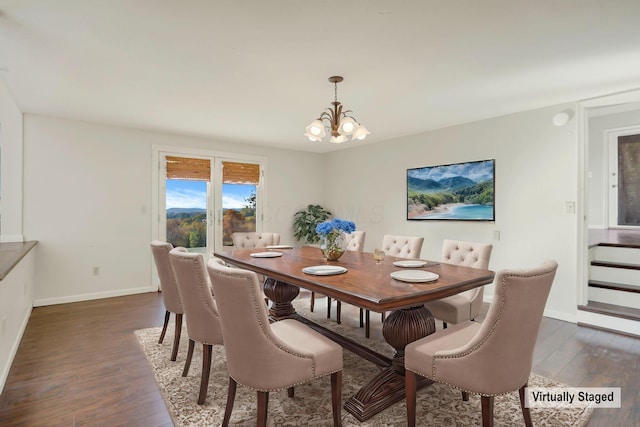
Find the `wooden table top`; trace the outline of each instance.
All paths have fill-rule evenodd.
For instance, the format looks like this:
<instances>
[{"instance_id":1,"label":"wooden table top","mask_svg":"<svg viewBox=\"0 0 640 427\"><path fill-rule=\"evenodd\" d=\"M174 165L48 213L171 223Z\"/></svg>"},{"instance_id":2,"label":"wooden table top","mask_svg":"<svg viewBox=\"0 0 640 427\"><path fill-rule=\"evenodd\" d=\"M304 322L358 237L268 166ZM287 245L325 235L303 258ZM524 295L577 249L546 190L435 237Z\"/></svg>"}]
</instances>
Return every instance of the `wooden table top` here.
<instances>
[{"instance_id":1,"label":"wooden table top","mask_svg":"<svg viewBox=\"0 0 640 427\"><path fill-rule=\"evenodd\" d=\"M390 276L391 272L402 270L413 270L417 268L403 268L394 266L392 262L404 259L386 256L382 264L377 265L371 253L366 252L346 251L339 261L331 262L326 261L317 247L304 246L298 248L274 250L283 253L281 257L269 258L252 257L251 253L269 251L261 248L215 252L214 255L233 265L251 270L272 278L299 286L307 289L371 311L382 312L415 305L452 295L493 282L493 271L428 261L426 266L418 269L435 273L439 275L438 281L422 283L409 283L396 280ZM317 276L304 273L302 268L318 265L334 265L348 268L346 273L330 276Z\"/></svg>"}]
</instances>

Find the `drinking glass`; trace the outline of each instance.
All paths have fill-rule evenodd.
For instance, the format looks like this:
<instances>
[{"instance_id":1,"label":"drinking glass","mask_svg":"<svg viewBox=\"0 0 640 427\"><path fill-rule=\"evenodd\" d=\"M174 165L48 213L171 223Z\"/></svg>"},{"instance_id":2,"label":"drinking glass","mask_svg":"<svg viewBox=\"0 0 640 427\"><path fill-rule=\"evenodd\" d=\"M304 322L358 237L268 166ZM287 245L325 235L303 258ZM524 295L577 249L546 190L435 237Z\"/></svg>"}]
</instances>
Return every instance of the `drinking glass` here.
<instances>
[{"instance_id":1,"label":"drinking glass","mask_svg":"<svg viewBox=\"0 0 640 427\"><path fill-rule=\"evenodd\" d=\"M385 256L385 252L380 250L377 248L376 248L373 253L373 256L376 261L376 264L381 264Z\"/></svg>"}]
</instances>

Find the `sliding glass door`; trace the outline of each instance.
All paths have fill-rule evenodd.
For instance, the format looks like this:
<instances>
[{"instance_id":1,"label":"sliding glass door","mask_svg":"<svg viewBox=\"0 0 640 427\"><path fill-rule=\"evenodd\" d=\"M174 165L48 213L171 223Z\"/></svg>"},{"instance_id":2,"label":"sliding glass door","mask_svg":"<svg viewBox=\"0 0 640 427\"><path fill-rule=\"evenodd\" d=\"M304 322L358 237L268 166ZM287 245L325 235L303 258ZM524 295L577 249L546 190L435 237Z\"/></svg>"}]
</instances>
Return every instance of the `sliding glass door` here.
<instances>
[{"instance_id":1,"label":"sliding glass door","mask_svg":"<svg viewBox=\"0 0 640 427\"><path fill-rule=\"evenodd\" d=\"M211 254L215 251L233 246L232 233L239 231L262 231L262 193L263 163L259 160L211 156L202 153L186 152L170 152L158 150L155 156L158 162L157 185L157 227L153 237L171 243L175 246L182 246L191 252Z\"/></svg>"},{"instance_id":2,"label":"sliding glass door","mask_svg":"<svg viewBox=\"0 0 640 427\"><path fill-rule=\"evenodd\" d=\"M259 195L261 172L260 164L234 161L229 159L218 159L217 168L221 174L220 210L217 212L222 232L220 235L221 239L217 243L217 247L228 247L233 246L232 236L233 232L254 232L259 230L258 224L261 217L258 207L258 201L262 199Z\"/></svg>"},{"instance_id":3,"label":"sliding glass door","mask_svg":"<svg viewBox=\"0 0 640 427\"><path fill-rule=\"evenodd\" d=\"M174 246L181 246L186 248L191 252L207 253L209 248L213 233L212 227L207 226L212 222L209 213L211 209L210 202L212 175L211 159L165 155L164 160L165 195L164 211L166 240Z\"/></svg>"}]
</instances>

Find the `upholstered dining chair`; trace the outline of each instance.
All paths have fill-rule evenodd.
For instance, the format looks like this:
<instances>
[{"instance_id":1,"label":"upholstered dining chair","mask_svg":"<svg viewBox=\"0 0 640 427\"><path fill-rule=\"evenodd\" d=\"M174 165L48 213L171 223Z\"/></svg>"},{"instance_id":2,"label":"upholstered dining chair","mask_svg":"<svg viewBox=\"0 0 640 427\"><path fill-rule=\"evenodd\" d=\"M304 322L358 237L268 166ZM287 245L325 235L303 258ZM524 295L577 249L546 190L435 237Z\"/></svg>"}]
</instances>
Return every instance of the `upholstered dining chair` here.
<instances>
[{"instance_id":1,"label":"upholstered dining chair","mask_svg":"<svg viewBox=\"0 0 640 427\"><path fill-rule=\"evenodd\" d=\"M480 394L481 398L482 423L484 427L493 425L494 396L519 391L521 406L526 426L532 426L530 411L524 404L525 390L532 367L533 353L544 309L557 268L557 262L549 260L535 268L524 270L500 270L494 278L495 293L485 320L481 323L468 321L460 323L408 344L405 348L405 375L407 418L408 426L416 426L416 393L417 375L452 386L462 391L464 400L468 400L468 393Z\"/></svg>"},{"instance_id":2,"label":"upholstered dining chair","mask_svg":"<svg viewBox=\"0 0 640 427\"><path fill-rule=\"evenodd\" d=\"M364 251L364 243L366 235L366 232L361 230L356 230L351 233L345 234L346 245L346 249L350 251ZM337 323L341 323L341 302L337 300L336 315L336 319ZM311 292L310 303L310 311L313 313L315 305L315 292ZM331 318L331 298L327 296L327 318Z\"/></svg>"},{"instance_id":3,"label":"upholstered dining chair","mask_svg":"<svg viewBox=\"0 0 640 427\"><path fill-rule=\"evenodd\" d=\"M211 291L209 279L203 255L198 253L189 253L174 249L168 253L173 268L183 304L189 338L189 347L182 376L187 377L196 342L202 343L203 350L201 380L198 400L198 404L202 405L206 399L212 360L212 345L223 345L223 337L216 303ZM220 258L212 258L211 263L224 263Z\"/></svg>"},{"instance_id":4,"label":"upholstered dining chair","mask_svg":"<svg viewBox=\"0 0 640 427\"><path fill-rule=\"evenodd\" d=\"M175 361L177 357L181 335L183 314L183 306L174 274L169 258L169 252L174 249L171 243L154 240L151 243L152 253L160 281L161 293L165 309L164 321L160 337L158 343L161 344L165 336L171 313L175 313L175 319L174 340L170 360ZM181 250L187 251L183 247Z\"/></svg>"},{"instance_id":5,"label":"upholstered dining chair","mask_svg":"<svg viewBox=\"0 0 640 427\"><path fill-rule=\"evenodd\" d=\"M262 248L273 245L278 245L280 241L280 234L273 232L236 232L231 235L234 243L234 248L239 249L243 249ZM266 278L260 274L259 277L260 282L264 282ZM264 301L268 306L268 298L264 295Z\"/></svg>"},{"instance_id":6,"label":"upholstered dining chair","mask_svg":"<svg viewBox=\"0 0 640 427\"><path fill-rule=\"evenodd\" d=\"M267 309L261 302L261 293L256 273L251 271L227 267L210 260L207 266L218 304L229 378L228 397L222 426L229 425L238 383L257 391L258 403L257 414L257 426L266 426L269 392L286 389L292 398L295 386L331 374L333 426L341 426L341 391L343 360L343 351L341 346L296 320L290 319L281 320L270 324Z\"/></svg>"},{"instance_id":7,"label":"upholstered dining chair","mask_svg":"<svg viewBox=\"0 0 640 427\"><path fill-rule=\"evenodd\" d=\"M387 255L397 257L413 259L418 259L420 256L424 238L416 236L407 236L386 234L383 237L381 250ZM365 327L365 335L368 339L370 336L370 312L361 308L360 311L360 327ZM386 314L381 312L381 320L384 321Z\"/></svg>"},{"instance_id":8,"label":"upholstered dining chair","mask_svg":"<svg viewBox=\"0 0 640 427\"><path fill-rule=\"evenodd\" d=\"M459 323L466 320L474 320L480 313L482 309L484 286L424 304L429 309L434 317L443 321L443 327L446 328L448 323ZM443 242L441 262L446 263L465 266L482 269L488 269L492 248L492 244L470 242L445 239Z\"/></svg>"},{"instance_id":9,"label":"upholstered dining chair","mask_svg":"<svg viewBox=\"0 0 640 427\"><path fill-rule=\"evenodd\" d=\"M278 233L270 232L236 232L231 235L235 249L240 249L261 248L272 245L278 245L280 241L280 237Z\"/></svg>"}]
</instances>

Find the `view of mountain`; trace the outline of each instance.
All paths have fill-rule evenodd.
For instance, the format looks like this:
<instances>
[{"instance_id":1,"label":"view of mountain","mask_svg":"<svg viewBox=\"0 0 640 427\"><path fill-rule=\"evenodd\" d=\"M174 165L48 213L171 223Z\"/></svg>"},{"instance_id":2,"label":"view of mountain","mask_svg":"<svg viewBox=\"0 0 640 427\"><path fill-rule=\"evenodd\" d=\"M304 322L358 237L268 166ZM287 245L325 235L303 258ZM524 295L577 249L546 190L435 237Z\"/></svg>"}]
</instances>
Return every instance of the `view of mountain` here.
<instances>
[{"instance_id":1,"label":"view of mountain","mask_svg":"<svg viewBox=\"0 0 640 427\"><path fill-rule=\"evenodd\" d=\"M444 178L438 181L431 179L424 179L413 177L408 177L408 187L410 191L422 192L443 191L450 191L454 192L477 184L478 183L466 177L458 176Z\"/></svg>"},{"instance_id":2,"label":"view of mountain","mask_svg":"<svg viewBox=\"0 0 640 427\"><path fill-rule=\"evenodd\" d=\"M409 219L415 218L454 219L487 219L492 220L494 216L494 160L482 161L411 169L407 171L407 214Z\"/></svg>"},{"instance_id":3,"label":"view of mountain","mask_svg":"<svg viewBox=\"0 0 640 427\"><path fill-rule=\"evenodd\" d=\"M170 208L166 210L167 219L182 219L192 217L198 214L206 214L206 210L198 208Z\"/></svg>"}]
</instances>

